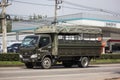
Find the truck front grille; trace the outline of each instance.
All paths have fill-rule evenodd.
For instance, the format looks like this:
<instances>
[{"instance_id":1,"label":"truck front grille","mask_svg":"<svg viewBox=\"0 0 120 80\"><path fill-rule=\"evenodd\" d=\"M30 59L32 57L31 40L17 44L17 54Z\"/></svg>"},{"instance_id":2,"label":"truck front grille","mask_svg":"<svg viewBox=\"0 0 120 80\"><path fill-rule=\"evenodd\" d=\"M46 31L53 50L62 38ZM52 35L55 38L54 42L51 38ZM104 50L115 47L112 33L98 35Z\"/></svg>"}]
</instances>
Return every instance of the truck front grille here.
<instances>
[{"instance_id":1,"label":"truck front grille","mask_svg":"<svg viewBox=\"0 0 120 80\"><path fill-rule=\"evenodd\" d=\"M29 53L25 52L24 54L23 52L23 58L30 58L32 54L33 53Z\"/></svg>"}]
</instances>

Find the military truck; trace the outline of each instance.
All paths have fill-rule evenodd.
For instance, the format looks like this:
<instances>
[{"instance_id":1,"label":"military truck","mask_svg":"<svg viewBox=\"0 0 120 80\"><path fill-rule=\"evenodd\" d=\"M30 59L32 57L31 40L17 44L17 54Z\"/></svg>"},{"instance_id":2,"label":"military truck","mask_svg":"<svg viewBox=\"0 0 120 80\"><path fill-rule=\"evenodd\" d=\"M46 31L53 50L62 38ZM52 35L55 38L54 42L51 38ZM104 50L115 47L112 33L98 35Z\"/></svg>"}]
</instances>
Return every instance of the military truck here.
<instances>
[{"instance_id":1,"label":"military truck","mask_svg":"<svg viewBox=\"0 0 120 80\"><path fill-rule=\"evenodd\" d=\"M77 65L80 67L84 68L88 67L89 63L92 58L97 58L101 55L102 49L101 41L102 39L102 33L101 29L97 28L86 27L78 26L42 26L44 27L40 27L35 30L35 35L26 36L23 41L20 48L20 55L19 55L22 62L26 64L24 65L28 68L32 68L35 66L40 66L44 69L48 69L52 67L51 66L56 64L57 62L61 62L64 67L72 67L72 65Z\"/></svg>"}]
</instances>

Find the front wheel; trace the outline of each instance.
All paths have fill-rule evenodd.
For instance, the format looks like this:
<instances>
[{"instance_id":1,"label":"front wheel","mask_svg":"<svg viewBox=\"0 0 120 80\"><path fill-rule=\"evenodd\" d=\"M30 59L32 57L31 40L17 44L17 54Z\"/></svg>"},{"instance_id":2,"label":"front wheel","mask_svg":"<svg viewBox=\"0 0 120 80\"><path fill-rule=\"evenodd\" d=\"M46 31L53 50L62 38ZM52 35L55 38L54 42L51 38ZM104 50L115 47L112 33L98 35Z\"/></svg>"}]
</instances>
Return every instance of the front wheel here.
<instances>
[{"instance_id":1,"label":"front wheel","mask_svg":"<svg viewBox=\"0 0 120 80\"><path fill-rule=\"evenodd\" d=\"M84 68L88 67L90 60L88 57L83 57L82 56L81 61L78 62L78 66Z\"/></svg>"},{"instance_id":2,"label":"front wheel","mask_svg":"<svg viewBox=\"0 0 120 80\"><path fill-rule=\"evenodd\" d=\"M47 69L51 68L52 64L52 62L50 58L49 57L45 57L42 61L41 63L41 67L44 69Z\"/></svg>"}]
</instances>

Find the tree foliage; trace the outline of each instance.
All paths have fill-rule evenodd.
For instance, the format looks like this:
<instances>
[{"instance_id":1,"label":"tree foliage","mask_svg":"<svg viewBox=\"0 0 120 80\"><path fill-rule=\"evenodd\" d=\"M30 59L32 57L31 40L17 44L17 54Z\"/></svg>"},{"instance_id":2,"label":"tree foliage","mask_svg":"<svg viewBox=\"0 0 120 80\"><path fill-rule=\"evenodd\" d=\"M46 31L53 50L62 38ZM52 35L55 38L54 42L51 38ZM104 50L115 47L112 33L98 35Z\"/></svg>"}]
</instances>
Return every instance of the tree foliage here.
<instances>
[{"instance_id":1,"label":"tree foliage","mask_svg":"<svg viewBox=\"0 0 120 80\"><path fill-rule=\"evenodd\" d=\"M29 15L28 17L24 16L26 17L15 16L13 17L13 21L18 21L31 20L39 20L45 18L47 18L47 15L43 16L38 14L39 15L36 14L32 14L34 15Z\"/></svg>"},{"instance_id":2,"label":"tree foliage","mask_svg":"<svg viewBox=\"0 0 120 80\"><path fill-rule=\"evenodd\" d=\"M34 14L29 16L29 20L39 20L43 18L46 18L47 16L46 14L45 16L39 15Z\"/></svg>"},{"instance_id":3,"label":"tree foliage","mask_svg":"<svg viewBox=\"0 0 120 80\"><path fill-rule=\"evenodd\" d=\"M7 32L11 32L12 26L12 22L13 21L9 20L7 22ZM0 20L0 33L2 33L2 20Z\"/></svg>"}]
</instances>

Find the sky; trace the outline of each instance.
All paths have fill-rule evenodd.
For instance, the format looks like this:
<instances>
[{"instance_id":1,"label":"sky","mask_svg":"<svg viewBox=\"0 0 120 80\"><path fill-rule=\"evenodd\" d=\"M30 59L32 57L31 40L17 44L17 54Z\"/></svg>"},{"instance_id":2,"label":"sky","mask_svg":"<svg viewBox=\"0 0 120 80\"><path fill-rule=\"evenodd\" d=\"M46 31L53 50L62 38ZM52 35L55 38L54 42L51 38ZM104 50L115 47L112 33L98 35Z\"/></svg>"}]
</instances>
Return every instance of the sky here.
<instances>
[{"instance_id":1,"label":"sky","mask_svg":"<svg viewBox=\"0 0 120 80\"><path fill-rule=\"evenodd\" d=\"M71 3L75 4L82 5L94 8L108 10L108 11L112 11L116 13L120 13L120 0L63 0L63 2L61 5L60 3L61 9L57 11L58 15L58 16L71 14L80 13L86 13L99 14L103 14L103 15L106 13L101 13L98 11L88 11L88 9L76 6L66 4L65 1L71 2ZM7 10L7 14L14 15L22 15L26 16L27 15L31 15L35 14L44 15L42 16L47 15L49 17L55 16L54 15L54 6L47 6L35 5L29 4L19 3L15 1L20 1L33 3L42 4L54 5L55 1L54 3L54 0L12 0L12 5L8 6L6 12ZM77 9L71 9L65 8L65 6L75 8L79 8L79 10ZM80 10L80 9L84 9L85 10Z\"/></svg>"}]
</instances>

